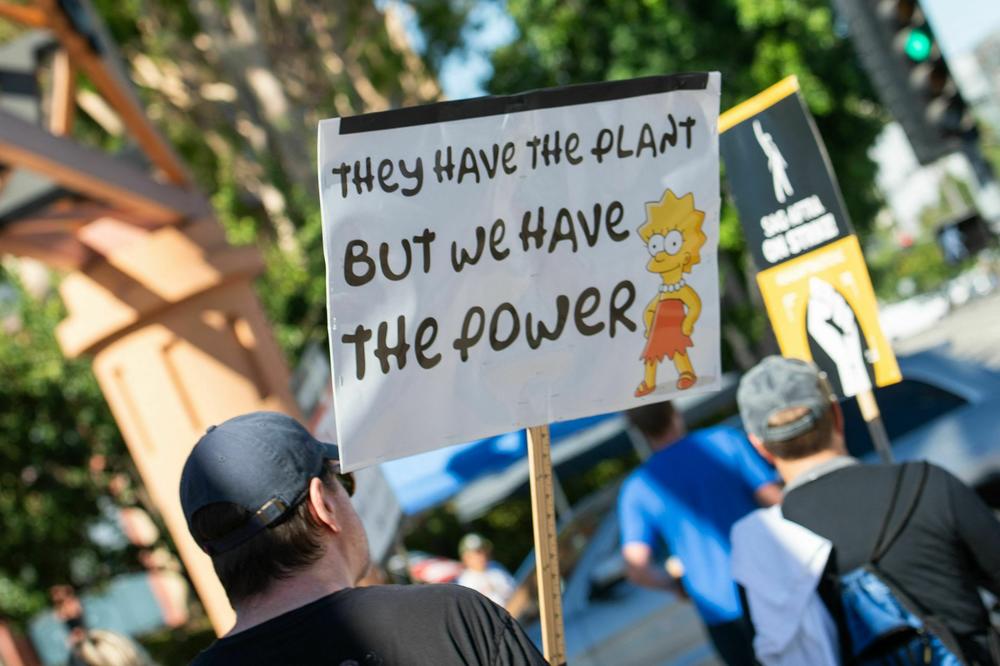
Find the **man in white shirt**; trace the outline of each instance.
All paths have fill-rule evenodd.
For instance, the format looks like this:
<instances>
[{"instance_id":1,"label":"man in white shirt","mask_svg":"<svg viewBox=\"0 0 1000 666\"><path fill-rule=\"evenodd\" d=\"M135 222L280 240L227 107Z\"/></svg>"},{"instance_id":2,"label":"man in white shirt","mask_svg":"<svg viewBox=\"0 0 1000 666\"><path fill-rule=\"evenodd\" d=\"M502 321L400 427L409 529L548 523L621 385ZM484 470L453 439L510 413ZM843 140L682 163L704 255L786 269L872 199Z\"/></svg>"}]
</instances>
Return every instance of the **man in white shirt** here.
<instances>
[{"instance_id":1,"label":"man in white shirt","mask_svg":"<svg viewBox=\"0 0 1000 666\"><path fill-rule=\"evenodd\" d=\"M459 544L459 553L465 569L455 582L459 584L476 590L498 605L504 606L514 591L515 583L509 572L501 564L490 560L492 545L486 538L474 533L470 533L463 537Z\"/></svg>"}]
</instances>

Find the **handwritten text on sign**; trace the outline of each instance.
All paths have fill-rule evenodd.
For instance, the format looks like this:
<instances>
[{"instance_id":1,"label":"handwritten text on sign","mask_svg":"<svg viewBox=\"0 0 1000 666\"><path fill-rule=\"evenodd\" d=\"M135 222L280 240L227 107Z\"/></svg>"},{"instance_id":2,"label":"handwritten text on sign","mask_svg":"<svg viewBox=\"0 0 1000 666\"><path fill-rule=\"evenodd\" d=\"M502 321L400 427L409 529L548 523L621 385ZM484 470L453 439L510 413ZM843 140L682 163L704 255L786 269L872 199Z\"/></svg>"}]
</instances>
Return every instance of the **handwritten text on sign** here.
<instances>
[{"instance_id":1,"label":"handwritten text on sign","mask_svg":"<svg viewBox=\"0 0 1000 666\"><path fill-rule=\"evenodd\" d=\"M320 123L319 156L338 430L345 466L355 467L536 424L616 410L667 397L680 390L712 388L719 376L716 250L718 222L718 75L665 77L544 91L514 98L487 98Z\"/></svg>"}]
</instances>

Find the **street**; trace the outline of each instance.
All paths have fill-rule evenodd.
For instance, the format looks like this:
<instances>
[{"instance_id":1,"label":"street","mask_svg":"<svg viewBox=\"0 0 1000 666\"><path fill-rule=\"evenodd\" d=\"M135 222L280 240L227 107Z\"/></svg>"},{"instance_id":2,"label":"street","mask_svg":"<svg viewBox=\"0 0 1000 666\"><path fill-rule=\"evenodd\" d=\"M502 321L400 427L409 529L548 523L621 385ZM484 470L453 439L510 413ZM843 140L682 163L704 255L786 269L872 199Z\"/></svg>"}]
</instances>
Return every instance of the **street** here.
<instances>
[{"instance_id":1,"label":"street","mask_svg":"<svg viewBox=\"0 0 1000 666\"><path fill-rule=\"evenodd\" d=\"M948 345L948 353L962 359L981 363L992 369L1000 370L1000 290L987 296L973 301L950 312L928 329L910 337L892 343L897 354L907 354L943 345Z\"/></svg>"}]
</instances>

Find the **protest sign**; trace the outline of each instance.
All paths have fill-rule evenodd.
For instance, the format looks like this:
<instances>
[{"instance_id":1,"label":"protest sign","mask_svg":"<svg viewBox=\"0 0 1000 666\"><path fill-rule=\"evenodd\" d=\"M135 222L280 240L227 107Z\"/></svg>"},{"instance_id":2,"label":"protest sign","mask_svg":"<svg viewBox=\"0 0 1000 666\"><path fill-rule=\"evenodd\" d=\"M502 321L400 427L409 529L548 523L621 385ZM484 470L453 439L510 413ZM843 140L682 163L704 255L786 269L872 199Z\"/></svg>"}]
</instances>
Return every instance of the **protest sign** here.
<instances>
[{"instance_id":1,"label":"protest sign","mask_svg":"<svg viewBox=\"0 0 1000 666\"><path fill-rule=\"evenodd\" d=\"M521 428L627 408L687 391L713 390L720 376L717 266L718 214L718 73L653 77L454 102L320 122L319 165L338 441L346 470Z\"/></svg>"},{"instance_id":2,"label":"protest sign","mask_svg":"<svg viewBox=\"0 0 1000 666\"><path fill-rule=\"evenodd\" d=\"M377 563L384 562L395 545L403 515L401 507L380 466L376 465L354 471L356 489L351 501L365 529L372 561ZM332 394L327 392L313 416L312 421L315 425L311 432L322 441L336 442L336 425Z\"/></svg>"},{"instance_id":3,"label":"protest sign","mask_svg":"<svg viewBox=\"0 0 1000 666\"><path fill-rule=\"evenodd\" d=\"M872 389L872 379L877 387L895 383L901 378L891 347L881 330L877 303L857 237L851 235L760 273L757 277L768 313L783 353L789 356L814 360L821 367L826 369L832 387L839 396L852 397Z\"/></svg>"},{"instance_id":4,"label":"protest sign","mask_svg":"<svg viewBox=\"0 0 1000 666\"><path fill-rule=\"evenodd\" d=\"M798 93L798 83L793 76L723 114L720 120L720 148L747 242L759 272L757 278L781 351L787 356L812 360L825 370L837 395L848 397L870 392L873 384L880 386L898 382L901 378L894 354L879 325L877 304L861 249L850 223L827 154L812 119Z\"/></svg>"},{"instance_id":5,"label":"protest sign","mask_svg":"<svg viewBox=\"0 0 1000 666\"><path fill-rule=\"evenodd\" d=\"M380 465L354 471L356 489L351 501L364 526L368 541L369 553L373 562L382 563L396 544L398 529L403 517L403 510ZM293 391L309 431L318 439L325 442L336 443L336 426L329 357L316 345L309 345L305 350L292 378Z\"/></svg>"},{"instance_id":6,"label":"protest sign","mask_svg":"<svg viewBox=\"0 0 1000 666\"><path fill-rule=\"evenodd\" d=\"M789 77L754 97L725 112L720 118L720 150L726 165L728 179L748 245L758 269L757 280L779 345L784 356L813 361L825 372L834 391L841 397L855 397L874 443L883 460L891 461L891 451L872 388L900 382L901 376L895 356L880 326L875 295L859 244L851 226L827 153L814 123L800 95L796 77Z\"/></svg>"}]
</instances>

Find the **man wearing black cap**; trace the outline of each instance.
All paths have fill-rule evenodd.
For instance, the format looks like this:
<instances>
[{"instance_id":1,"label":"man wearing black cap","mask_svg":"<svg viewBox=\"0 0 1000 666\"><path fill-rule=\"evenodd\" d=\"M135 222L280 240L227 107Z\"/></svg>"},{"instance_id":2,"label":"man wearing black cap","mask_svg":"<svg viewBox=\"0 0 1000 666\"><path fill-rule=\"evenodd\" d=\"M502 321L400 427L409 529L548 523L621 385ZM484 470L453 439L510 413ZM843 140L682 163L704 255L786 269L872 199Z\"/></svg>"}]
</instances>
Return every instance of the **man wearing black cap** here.
<instances>
[{"instance_id":1,"label":"man wearing black cap","mask_svg":"<svg viewBox=\"0 0 1000 666\"><path fill-rule=\"evenodd\" d=\"M826 562L838 586L846 574L876 565L879 577L891 582L899 599L907 598L913 609L954 638L967 664L997 664L991 653L990 621L977 589L978 584L1000 594L1000 523L974 492L945 470L925 463L863 465L847 454L841 411L824 378L813 364L771 355L742 377L737 396L741 417L751 442L773 463L786 483L779 517L754 535L749 528L759 515L738 522L733 531L734 565L737 579L772 574L772 592L764 587L757 612L750 597L751 615L761 640L761 622L774 620L784 646L792 645L790 626L809 616L804 598L796 610L789 607L794 568L787 565L790 555L802 556L803 574L819 581L819 594L837 620L839 587L824 587L820 574ZM790 531L780 525L781 517L794 524L790 532L805 526L805 536L788 543L787 553L768 558L760 546L762 533L769 535ZM794 663L776 652L766 663ZM813 654L808 663L828 663ZM846 631L842 622L839 633L842 642ZM821 540L809 543L809 533Z\"/></svg>"},{"instance_id":2,"label":"man wearing black cap","mask_svg":"<svg viewBox=\"0 0 1000 666\"><path fill-rule=\"evenodd\" d=\"M479 594L458 586L399 586L353 587L370 566L366 535L349 497L353 490L353 476L339 473L337 446L316 441L296 420L273 412L254 412L211 427L192 450L181 478L181 502L193 538L208 553L237 616L235 627L197 657L194 664L332 664L336 665L447 664L545 664L544 660L511 616Z\"/></svg>"}]
</instances>

